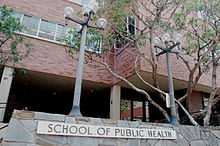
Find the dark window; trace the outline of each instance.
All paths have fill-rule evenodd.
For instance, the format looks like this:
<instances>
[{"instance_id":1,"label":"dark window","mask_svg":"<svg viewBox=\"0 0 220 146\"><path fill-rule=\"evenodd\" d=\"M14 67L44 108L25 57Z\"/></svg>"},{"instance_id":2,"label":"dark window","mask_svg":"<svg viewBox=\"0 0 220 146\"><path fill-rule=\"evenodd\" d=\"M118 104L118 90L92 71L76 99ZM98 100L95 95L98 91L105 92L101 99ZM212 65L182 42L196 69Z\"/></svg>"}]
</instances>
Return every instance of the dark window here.
<instances>
[{"instance_id":1,"label":"dark window","mask_svg":"<svg viewBox=\"0 0 220 146\"><path fill-rule=\"evenodd\" d=\"M120 106L121 112L121 119L123 120L140 121L149 121L149 113L148 102L144 101L139 101L127 100L123 100L122 98L121 103L121 108Z\"/></svg>"},{"instance_id":2,"label":"dark window","mask_svg":"<svg viewBox=\"0 0 220 146\"><path fill-rule=\"evenodd\" d=\"M121 48L127 44L127 43L131 40L127 38L131 38L132 39L136 33L136 21L134 16L128 16L127 18L126 16L125 23L125 30L124 34L122 31L123 37L121 34L115 33L114 36L115 37L114 40L115 40L114 45L115 48ZM125 36L127 37L124 37Z\"/></svg>"},{"instance_id":3,"label":"dark window","mask_svg":"<svg viewBox=\"0 0 220 146\"><path fill-rule=\"evenodd\" d=\"M128 16L127 19L127 29L129 34L134 35L136 34L136 21L134 16Z\"/></svg>"}]
</instances>

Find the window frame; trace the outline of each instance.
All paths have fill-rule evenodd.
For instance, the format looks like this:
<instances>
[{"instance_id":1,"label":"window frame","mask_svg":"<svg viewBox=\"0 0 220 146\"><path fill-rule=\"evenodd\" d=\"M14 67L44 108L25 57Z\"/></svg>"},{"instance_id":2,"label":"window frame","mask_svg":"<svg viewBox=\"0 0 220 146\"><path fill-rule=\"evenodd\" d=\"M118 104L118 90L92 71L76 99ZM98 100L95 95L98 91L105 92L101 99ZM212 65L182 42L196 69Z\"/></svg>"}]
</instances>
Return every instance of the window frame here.
<instances>
[{"instance_id":1,"label":"window frame","mask_svg":"<svg viewBox=\"0 0 220 146\"><path fill-rule=\"evenodd\" d=\"M127 16L126 19L126 26L127 34L135 35L136 35L137 29L136 31L137 25L137 21L135 17L136 16ZM134 34L133 34L130 32L129 31L129 25L131 26L132 25L134 28ZM129 24L130 23L129 19L133 19L134 21L134 26L133 24Z\"/></svg>"},{"instance_id":2,"label":"window frame","mask_svg":"<svg viewBox=\"0 0 220 146\"><path fill-rule=\"evenodd\" d=\"M57 24L44 19L40 19L39 28L38 27L38 32L37 36L40 37L41 37L51 40L55 40L56 33L57 29L55 28L57 28ZM48 29L48 31L48 32L47 33L44 28L44 30L42 30L43 24L44 22L46 24L47 23L51 25L54 25L55 30L53 31L52 31ZM51 35L48 33L49 32L50 32L54 34L52 35ZM46 25L46 27L49 27L49 25ZM46 36L41 36L44 35ZM49 37L46 37L47 36ZM54 39L51 39L52 38Z\"/></svg>"},{"instance_id":3,"label":"window frame","mask_svg":"<svg viewBox=\"0 0 220 146\"><path fill-rule=\"evenodd\" d=\"M23 30L20 32L15 32L18 34L33 38L42 40L58 44L67 46L68 45L64 42L65 38L62 40L57 38L58 30L59 25L63 27L65 35L67 31L68 26L67 28L65 25L58 23L46 20L46 19L41 18L26 14L19 12L14 11L16 12L14 13L18 13L22 15L21 16L18 20L20 21L21 25L24 25L24 17L27 16L32 17L36 19L40 19L38 20L37 29L37 30L35 34L28 33L28 29L24 31ZM49 22L47 23L51 23L55 24L55 30L53 35L53 39L52 39L38 35L40 34L40 30L42 22L42 20ZM99 42L99 48L97 49L98 48L90 49L93 47L88 47L88 49L85 49L90 52L94 52L98 54L102 53L102 40L103 42L102 38Z\"/></svg>"},{"instance_id":4,"label":"window frame","mask_svg":"<svg viewBox=\"0 0 220 146\"><path fill-rule=\"evenodd\" d=\"M26 33L30 35L36 36L38 32L39 28L39 24L41 19L37 17L31 16L32 15L23 14L21 24L22 25L24 26L24 30L21 31L24 33ZM26 25L25 27L24 22L24 20L25 16L30 18L39 19L38 22L36 30L36 33L34 34L32 34L34 32L29 30L30 28L25 30ZM30 33L27 32L31 32L31 35ZM21 19L21 18L20 17L20 19ZM27 22L27 24L28 24L28 23Z\"/></svg>"}]
</instances>

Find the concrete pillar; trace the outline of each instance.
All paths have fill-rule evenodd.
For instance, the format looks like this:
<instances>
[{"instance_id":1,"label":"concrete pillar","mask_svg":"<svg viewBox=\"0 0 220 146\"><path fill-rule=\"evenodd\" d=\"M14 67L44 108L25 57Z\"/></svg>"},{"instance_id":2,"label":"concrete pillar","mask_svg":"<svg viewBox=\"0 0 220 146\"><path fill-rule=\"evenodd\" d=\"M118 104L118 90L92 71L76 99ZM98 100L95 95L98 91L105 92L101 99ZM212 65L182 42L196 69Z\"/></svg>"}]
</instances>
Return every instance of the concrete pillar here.
<instances>
[{"instance_id":1,"label":"concrete pillar","mask_svg":"<svg viewBox=\"0 0 220 146\"><path fill-rule=\"evenodd\" d=\"M4 67L4 68L0 84L0 122L2 122L4 117L5 112L8 99L10 90L13 77L13 75L14 69L9 67Z\"/></svg>"},{"instance_id":2,"label":"concrete pillar","mask_svg":"<svg viewBox=\"0 0 220 146\"><path fill-rule=\"evenodd\" d=\"M121 91L121 87L117 85L115 85L111 88L110 101L110 119L115 120L120 120L120 103Z\"/></svg>"}]
</instances>

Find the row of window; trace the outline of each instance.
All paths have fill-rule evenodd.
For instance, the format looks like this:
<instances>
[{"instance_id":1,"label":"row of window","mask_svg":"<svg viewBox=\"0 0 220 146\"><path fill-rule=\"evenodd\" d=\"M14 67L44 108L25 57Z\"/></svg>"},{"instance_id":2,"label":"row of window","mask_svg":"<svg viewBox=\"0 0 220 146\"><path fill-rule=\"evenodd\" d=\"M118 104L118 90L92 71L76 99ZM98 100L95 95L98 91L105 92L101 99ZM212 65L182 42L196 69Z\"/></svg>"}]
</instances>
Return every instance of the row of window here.
<instances>
[{"instance_id":1,"label":"row of window","mask_svg":"<svg viewBox=\"0 0 220 146\"><path fill-rule=\"evenodd\" d=\"M23 33L27 34L44 38L51 40L62 42L64 41L65 34L66 32L66 28L62 25L53 23L46 20L31 16L24 14L18 13L14 13L14 15L20 22L24 27L22 31L22 33Z\"/></svg>"},{"instance_id":2,"label":"row of window","mask_svg":"<svg viewBox=\"0 0 220 146\"><path fill-rule=\"evenodd\" d=\"M24 27L22 30L22 33L37 37L42 38L49 40L56 41L54 42L64 43L64 41L66 34L68 30L67 29L64 25L51 22L44 19L39 18L20 13L13 13L14 17L17 18ZM100 36L100 40L96 40L96 41L91 37L93 37L91 33L88 33L87 38L87 50L98 53L101 53L102 41ZM136 22L134 17L132 16L130 16L126 18L126 27L127 33L131 35L135 35L136 33ZM123 45L126 44L126 40L122 39L124 38L117 37L115 41L116 44L115 47L118 48Z\"/></svg>"},{"instance_id":3,"label":"row of window","mask_svg":"<svg viewBox=\"0 0 220 146\"><path fill-rule=\"evenodd\" d=\"M61 43L64 43L64 41L68 28L63 25L54 23L46 20L44 19L39 18L20 13L13 13L14 17L18 19L23 26L24 26L21 33L27 34L33 36L50 40ZM92 39L93 41L88 40L92 37L90 33L88 33L87 40L87 50L92 51L97 53L101 53L101 40L94 41L94 39Z\"/></svg>"}]
</instances>

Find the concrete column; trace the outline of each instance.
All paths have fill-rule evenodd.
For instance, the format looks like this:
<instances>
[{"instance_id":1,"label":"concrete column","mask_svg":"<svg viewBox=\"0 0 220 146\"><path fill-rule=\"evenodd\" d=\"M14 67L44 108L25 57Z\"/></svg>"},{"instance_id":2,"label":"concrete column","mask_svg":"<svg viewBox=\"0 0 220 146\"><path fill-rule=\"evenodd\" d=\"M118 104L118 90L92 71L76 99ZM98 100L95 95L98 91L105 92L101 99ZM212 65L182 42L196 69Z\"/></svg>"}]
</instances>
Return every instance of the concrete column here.
<instances>
[{"instance_id":1,"label":"concrete column","mask_svg":"<svg viewBox=\"0 0 220 146\"><path fill-rule=\"evenodd\" d=\"M115 120L120 120L120 103L121 91L121 87L117 85L115 85L111 88L110 101L110 119Z\"/></svg>"},{"instance_id":2,"label":"concrete column","mask_svg":"<svg viewBox=\"0 0 220 146\"><path fill-rule=\"evenodd\" d=\"M8 99L10 90L13 77L13 75L14 69L9 67L4 67L4 68L0 84L0 122L2 122L4 117L5 112Z\"/></svg>"}]
</instances>

